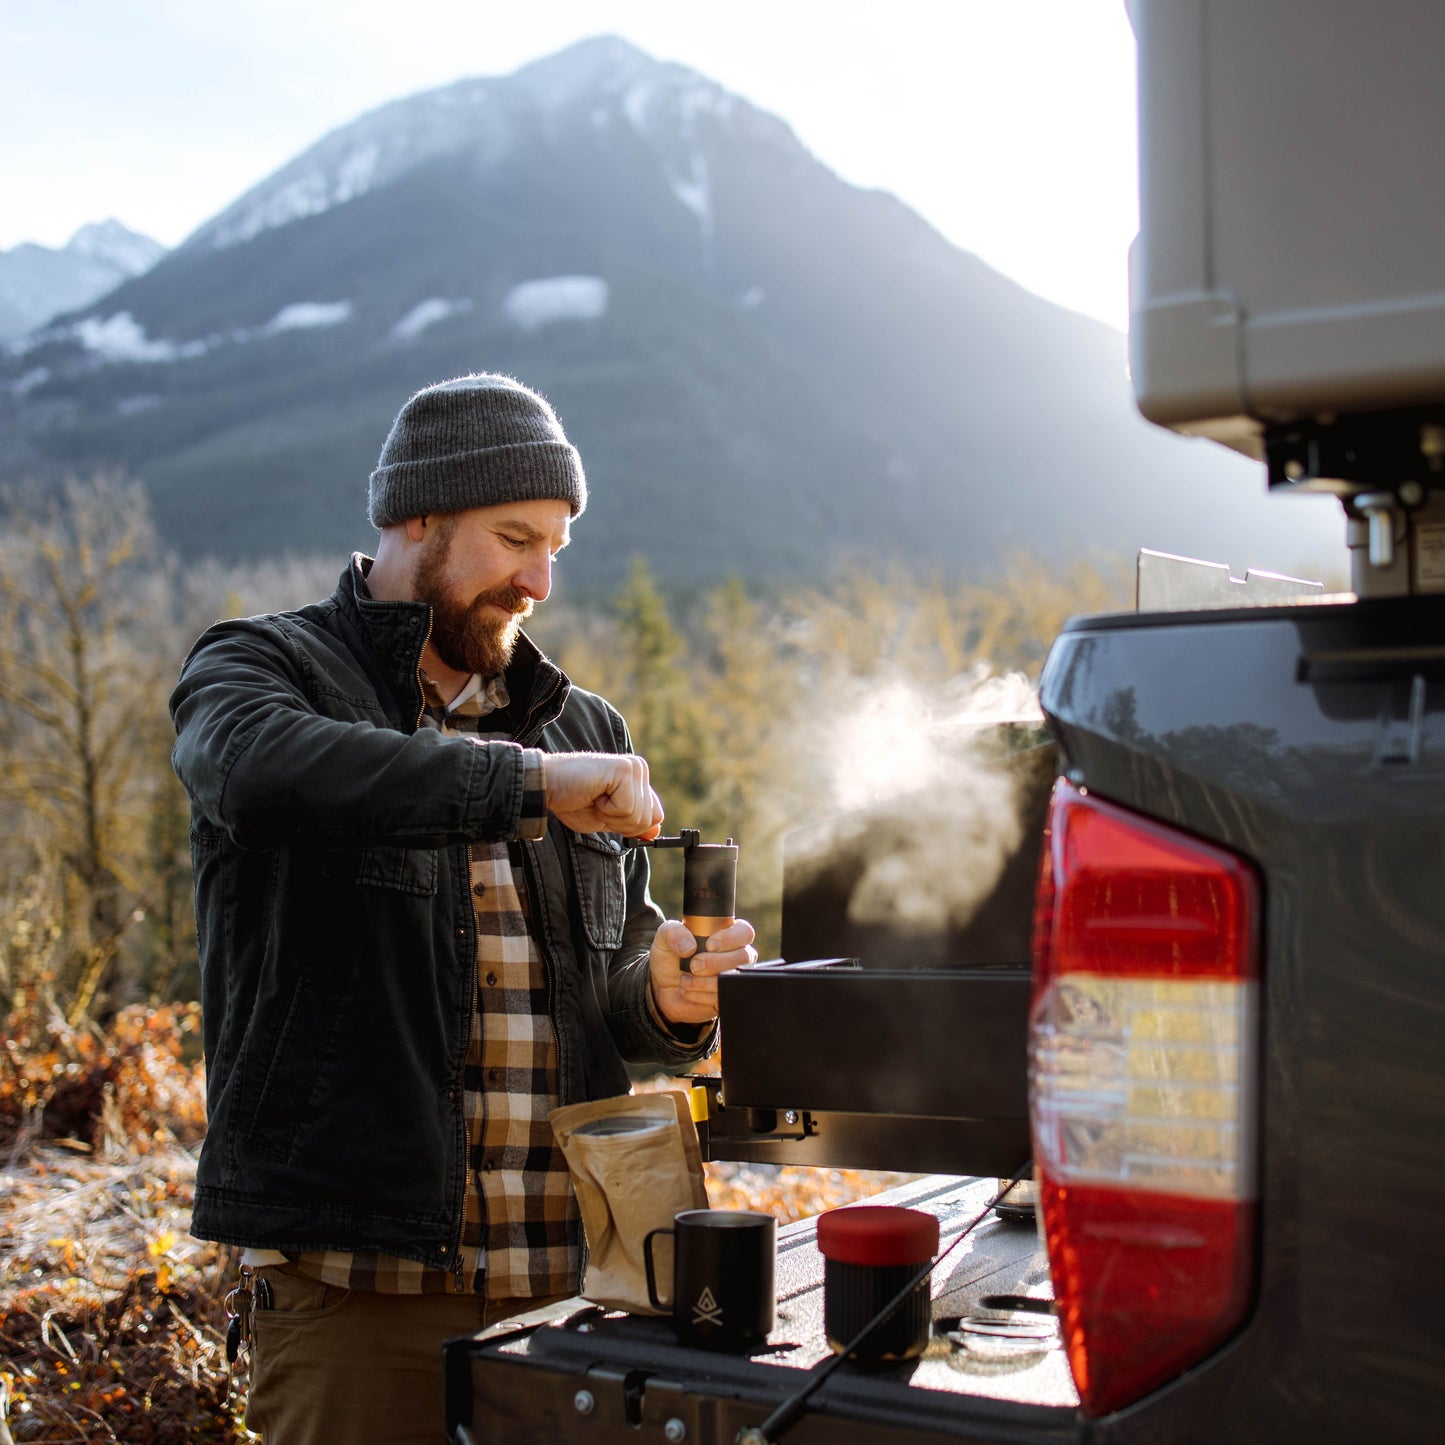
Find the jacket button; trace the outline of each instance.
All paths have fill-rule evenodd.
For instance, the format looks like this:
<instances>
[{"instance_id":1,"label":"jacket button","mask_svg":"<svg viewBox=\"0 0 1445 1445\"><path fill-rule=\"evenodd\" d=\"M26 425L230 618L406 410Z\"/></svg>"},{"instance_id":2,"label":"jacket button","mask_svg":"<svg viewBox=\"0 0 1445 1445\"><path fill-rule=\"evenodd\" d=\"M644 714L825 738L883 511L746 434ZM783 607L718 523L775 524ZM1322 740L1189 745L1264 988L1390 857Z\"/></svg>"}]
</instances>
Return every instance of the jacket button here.
<instances>
[{"instance_id":1,"label":"jacket button","mask_svg":"<svg viewBox=\"0 0 1445 1445\"><path fill-rule=\"evenodd\" d=\"M466 934L466 930L464 925L459 925L456 930L456 934L458 938L464 938Z\"/></svg>"},{"instance_id":2,"label":"jacket button","mask_svg":"<svg viewBox=\"0 0 1445 1445\"><path fill-rule=\"evenodd\" d=\"M449 1102L456 1102L458 1095L458 1091L454 1088L447 1088L445 1092L445 1099Z\"/></svg>"}]
</instances>

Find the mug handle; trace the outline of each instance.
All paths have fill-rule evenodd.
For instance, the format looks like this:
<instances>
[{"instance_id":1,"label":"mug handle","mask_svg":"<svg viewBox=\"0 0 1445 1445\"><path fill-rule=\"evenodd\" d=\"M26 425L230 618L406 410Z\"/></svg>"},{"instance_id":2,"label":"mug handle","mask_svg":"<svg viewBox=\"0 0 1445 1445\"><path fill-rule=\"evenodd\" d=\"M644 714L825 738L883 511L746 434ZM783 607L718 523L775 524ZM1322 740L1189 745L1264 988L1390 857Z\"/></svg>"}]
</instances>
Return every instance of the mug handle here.
<instances>
[{"instance_id":1,"label":"mug handle","mask_svg":"<svg viewBox=\"0 0 1445 1445\"><path fill-rule=\"evenodd\" d=\"M644 1237L643 1254L649 1300L655 1309L664 1314L671 1312L673 1306L663 1303L658 1296L656 1283L652 1243L656 1236L661 1235L675 1236L676 1230L672 1228L659 1228L651 1231Z\"/></svg>"}]
</instances>

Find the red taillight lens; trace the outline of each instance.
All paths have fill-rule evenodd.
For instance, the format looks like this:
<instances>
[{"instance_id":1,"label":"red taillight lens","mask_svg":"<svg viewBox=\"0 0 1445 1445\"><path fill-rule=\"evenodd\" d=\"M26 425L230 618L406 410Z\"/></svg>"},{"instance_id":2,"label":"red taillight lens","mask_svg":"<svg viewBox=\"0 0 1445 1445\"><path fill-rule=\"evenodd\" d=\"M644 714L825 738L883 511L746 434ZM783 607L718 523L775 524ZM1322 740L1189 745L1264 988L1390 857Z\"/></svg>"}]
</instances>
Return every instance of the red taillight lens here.
<instances>
[{"instance_id":1,"label":"red taillight lens","mask_svg":"<svg viewBox=\"0 0 1445 1445\"><path fill-rule=\"evenodd\" d=\"M1085 1410L1096 1416L1121 1408L1200 1360L1239 1328L1253 1280L1258 888L1251 865L1230 853L1105 803L1060 780L1055 789L1036 902L1030 1049L1030 1106L1045 1231L1066 1346Z\"/></svg>"}]
</instances>

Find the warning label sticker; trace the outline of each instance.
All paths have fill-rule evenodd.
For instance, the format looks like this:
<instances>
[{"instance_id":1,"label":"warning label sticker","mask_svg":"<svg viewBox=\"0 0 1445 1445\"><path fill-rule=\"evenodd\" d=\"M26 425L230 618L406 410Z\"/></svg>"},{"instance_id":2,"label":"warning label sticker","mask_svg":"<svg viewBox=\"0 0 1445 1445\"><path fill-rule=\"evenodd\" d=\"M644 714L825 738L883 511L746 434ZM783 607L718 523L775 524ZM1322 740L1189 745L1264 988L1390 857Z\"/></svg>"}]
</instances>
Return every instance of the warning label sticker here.
<instances>
[{"instance_id":1,"label":"warning label sticker","mask_svg":"<svg viewBox=\"0 0 1445 1445\"><path fill-rule=\"evenodd\" d=\"M1431 523L1417 523L1415 529L1415 587L1419 592L1445 592L1445 523Z\"/></svg>"}]
</instances>

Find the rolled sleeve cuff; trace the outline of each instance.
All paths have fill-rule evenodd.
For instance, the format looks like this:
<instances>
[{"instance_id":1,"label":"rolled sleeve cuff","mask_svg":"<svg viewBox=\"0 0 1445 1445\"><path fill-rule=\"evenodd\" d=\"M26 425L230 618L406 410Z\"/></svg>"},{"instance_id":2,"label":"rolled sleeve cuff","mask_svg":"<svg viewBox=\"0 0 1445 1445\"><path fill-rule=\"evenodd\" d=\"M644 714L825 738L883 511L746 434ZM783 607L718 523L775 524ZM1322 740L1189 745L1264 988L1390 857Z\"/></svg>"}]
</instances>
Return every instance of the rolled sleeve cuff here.
<instances>
[{"instance_id":1,"label":"rolled sleeve cuff","mask_svg":"<svg viewBox=\"0 0 1445 1445\"><path fill-rule=\"evenodd\" d=\"M674 1023L661 1014L650 981L645 990L646 1007L651 1022L668 1041L685 1049L692 1050L706 1038L711 1038L716 1028L716 1019L697 1024Z\"/></svg>"},{"instance_id":2,"label":"rolled sleeve cuff","mask_svg":"<svg viewBox=\"0 0 1445 1445\"><path fill-rule=\"evenodd\" d=\"M542 750L525 747L522 751L523 769L523 784L521 806L514 835L521 840L539 840L547 836L547 813Z\"/></svg>"}]
</instances>

